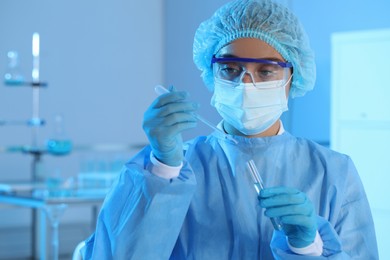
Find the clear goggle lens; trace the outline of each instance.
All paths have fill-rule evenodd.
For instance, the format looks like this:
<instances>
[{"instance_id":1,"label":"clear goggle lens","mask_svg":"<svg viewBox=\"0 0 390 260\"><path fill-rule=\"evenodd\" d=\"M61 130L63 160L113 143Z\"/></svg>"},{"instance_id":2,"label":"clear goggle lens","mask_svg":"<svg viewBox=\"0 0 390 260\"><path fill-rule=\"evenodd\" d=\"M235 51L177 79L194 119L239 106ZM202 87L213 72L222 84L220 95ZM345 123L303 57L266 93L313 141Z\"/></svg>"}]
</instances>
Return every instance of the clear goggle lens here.
<instances>
[{"instance_id":1,"label":"clear goggle lens","mask_svg":"<svg viewBox=\"0 0 390 260\"><path fill-rule=\"evenodd\" d=\"M266 82L283 80L285 83L288 79L289 73L290 68L292 68L292 64L288 62L281 62L272 60L260 59L239 58L233 57L232 58L228 57L219 58L213 57L212 62L214 77L219 79L226 80L236 83L242 83L247 74L250 78L253 84L261 82Z\"/></svg>"}]
</instances>

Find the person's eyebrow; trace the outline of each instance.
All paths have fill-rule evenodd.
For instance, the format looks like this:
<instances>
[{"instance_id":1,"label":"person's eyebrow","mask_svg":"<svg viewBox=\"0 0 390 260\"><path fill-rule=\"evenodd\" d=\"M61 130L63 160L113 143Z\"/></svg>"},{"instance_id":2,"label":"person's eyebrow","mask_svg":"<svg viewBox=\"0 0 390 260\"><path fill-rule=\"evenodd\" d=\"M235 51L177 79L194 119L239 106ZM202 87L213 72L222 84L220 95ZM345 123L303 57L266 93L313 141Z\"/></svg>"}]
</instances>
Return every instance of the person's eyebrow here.
<instances>
[{"instance_id":1,"label":"person's eyebrow","mask_svg":"<svg viewBox=\"0 0 390 260\"><path fill-rule=\"evenodd\" d=\"M285 60L275 57L257 57L252 59L261 59L274 61L281 62L286 62ZM225 53L227 54L218 55L219 58L244 58L233 54Z\"/></svg>"}]
</instances>

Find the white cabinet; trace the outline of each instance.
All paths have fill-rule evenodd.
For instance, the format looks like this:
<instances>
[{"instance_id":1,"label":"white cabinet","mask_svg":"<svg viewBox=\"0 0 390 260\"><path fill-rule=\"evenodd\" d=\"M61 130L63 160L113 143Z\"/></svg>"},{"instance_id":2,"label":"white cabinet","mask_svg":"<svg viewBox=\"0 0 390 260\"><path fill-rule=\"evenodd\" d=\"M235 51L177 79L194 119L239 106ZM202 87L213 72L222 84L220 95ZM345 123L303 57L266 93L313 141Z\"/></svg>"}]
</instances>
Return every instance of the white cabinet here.
<instances>
[{"instance_id":1,"label":"white cabinet","mask_svg":"<svg viewBox=\"0 0 390 260\"><path fill-rule=\"evenodd\" d=\"M388 221L390 217L390 154L389 150L390 146L390 30L384 30L338 33L332 35L332 75L331 98L331 149L350 155L358 170L366 190L367 195L370 202L375 224L380 255L380 259L390 259L390 252L386 247L389 238L390 228Z\"/></svg>"}]
</instances>

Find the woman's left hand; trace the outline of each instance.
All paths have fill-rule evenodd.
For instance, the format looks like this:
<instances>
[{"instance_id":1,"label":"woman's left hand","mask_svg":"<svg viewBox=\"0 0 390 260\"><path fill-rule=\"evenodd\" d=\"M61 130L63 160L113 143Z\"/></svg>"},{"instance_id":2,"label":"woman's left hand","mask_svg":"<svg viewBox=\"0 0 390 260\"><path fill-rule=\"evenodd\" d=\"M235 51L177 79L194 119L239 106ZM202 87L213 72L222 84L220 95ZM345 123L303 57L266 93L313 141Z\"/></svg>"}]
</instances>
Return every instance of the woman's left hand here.
<instances>
[{"instance_id":1,"label":"woman's left hand","mask_svg":"<svg viewBox=\"0 0 390 260\"><path fill-rule=\"evenodd\" d=\"M298 248L306 247L307 246L314 242L317 230L316 216L312 202L308 198L306 194L294 188L282 187L274 187L262 189L259 196L260 206L266 209L265 214L268 217L278 218L282 224L285 233L291 246Z\"/></svg>"}]
</instances>

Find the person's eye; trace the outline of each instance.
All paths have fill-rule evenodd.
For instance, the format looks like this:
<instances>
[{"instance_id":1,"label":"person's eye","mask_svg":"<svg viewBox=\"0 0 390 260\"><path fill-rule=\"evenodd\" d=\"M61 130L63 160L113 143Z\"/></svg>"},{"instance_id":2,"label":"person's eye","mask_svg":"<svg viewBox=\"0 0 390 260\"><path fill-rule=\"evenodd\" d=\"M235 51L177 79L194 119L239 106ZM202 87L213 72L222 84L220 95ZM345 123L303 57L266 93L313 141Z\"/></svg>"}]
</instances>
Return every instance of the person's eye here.
<instances>
[{"instance_id":1,"label":"person's eye","mask_svg":"<svg viewBox=\"0 0 390 260\"><path fill-rule=\"evenodd\" d=\"M275 71L267 70L262 70L257 72L260 77L271 77L275 75L276 73Z\"/></svg>"},{"instance_id":2,"label":"person's eye","mask_svg":"<svg viewBox=\"0 0 390 260\"><path fill-rule=\"evenodd\" d=\"M267 65L269 66L262 66L259 68L258 68L256 72L258 77L265 80L269 79L273 79L273 78L277 77L279 71L281 70L276 67Z\"/></svg>"},{"instance_id":3,"label":"person's eye","mask_svg":"<svg viewBox=\"0 0 390 260\"><path fill-rule=\"evenodd\" d=\"M233 77L238 76L241 74L242 70L239 66L230 64L223 64L220 69L221 74L225 76L229 76Z\"/></svg>"},{"instance_id":4,"label":"person's eye","mask_svg":"<svg viewBox=\"0 0 390 260\"><path fill-rule=\"evenodd\" d=\"M235 68L225 67L227 68L222 68L221 71L225 74L238 74L239 72L239 70Z\"/></svg>"}]
</instances>

